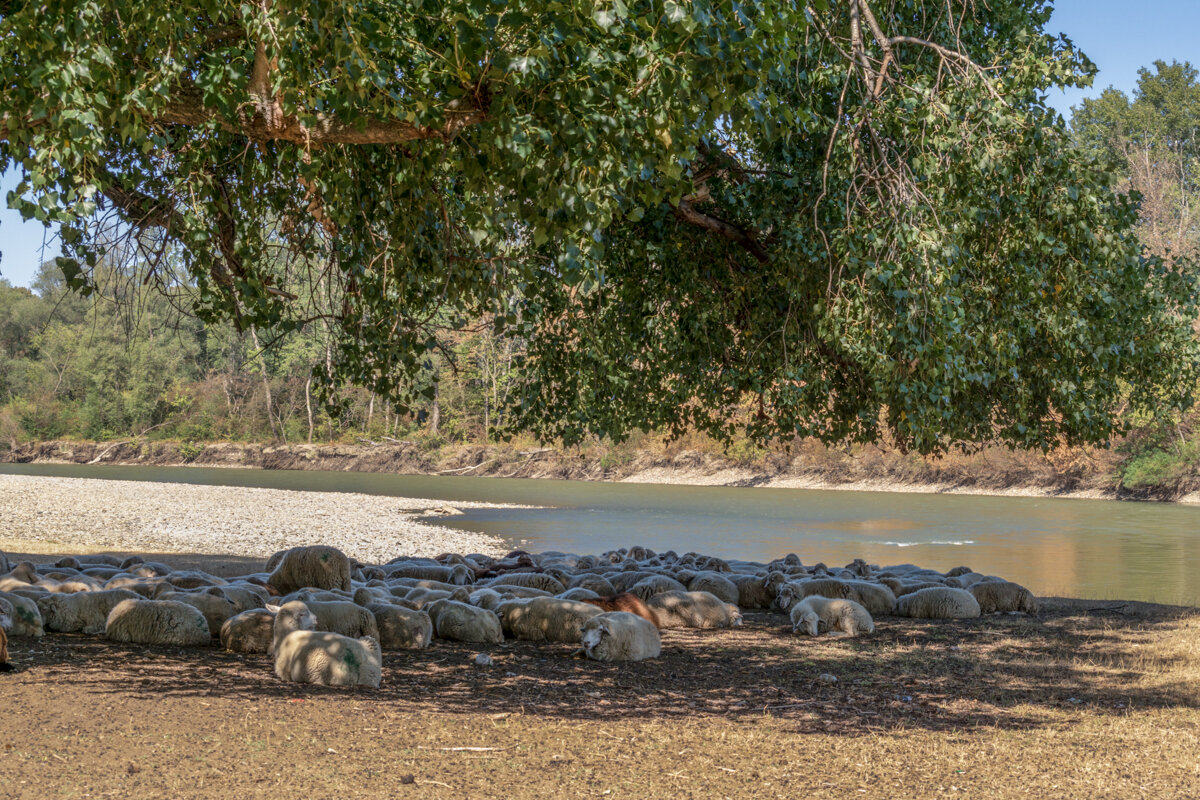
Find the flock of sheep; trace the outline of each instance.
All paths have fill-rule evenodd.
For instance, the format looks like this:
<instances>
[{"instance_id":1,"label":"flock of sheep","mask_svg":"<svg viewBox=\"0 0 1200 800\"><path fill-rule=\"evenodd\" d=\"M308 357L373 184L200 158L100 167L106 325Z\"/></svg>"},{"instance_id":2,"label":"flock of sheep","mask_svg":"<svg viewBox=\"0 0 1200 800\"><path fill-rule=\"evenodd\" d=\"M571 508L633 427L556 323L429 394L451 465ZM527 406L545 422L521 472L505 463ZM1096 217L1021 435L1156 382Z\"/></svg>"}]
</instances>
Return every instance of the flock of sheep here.
<instances>
[{"instance_id":1,"label":"flock of sheep","mask_svg":"<svg viewBox=\"0 0 1200 800\"><path fill-rule=\"evenodd\" d=\"M694 554L657 553L640 546L593 555L515 551L501 560L480 554L398 558L382 565L361 565L333 547L307 546L275 553L262 572L226 579L197 571L179 571L161 563L99 555L66 557L52 564L19 563L14 568L0 552L0 629L16 636L42 637L44 631L101 634L112 641L181 646L208 646L216 636L228 651L271 654L278 678L307 684L380 686L383 650L427 648L434 638L489 644L501 644L507 636L521 640L579 643L585 656L599 661L631 661L657 657L661 651L660 628L723 628L742 624L741 610L777 610L789 615L795 634L849 636L874 632L874 617L964 618L999 612L1037 613L1037 599L1023 586L961 567L942 573L908 564L880 568L858 559L843 568L804 566L795 554L763 564Z\"/></svg>"}]
</instances>

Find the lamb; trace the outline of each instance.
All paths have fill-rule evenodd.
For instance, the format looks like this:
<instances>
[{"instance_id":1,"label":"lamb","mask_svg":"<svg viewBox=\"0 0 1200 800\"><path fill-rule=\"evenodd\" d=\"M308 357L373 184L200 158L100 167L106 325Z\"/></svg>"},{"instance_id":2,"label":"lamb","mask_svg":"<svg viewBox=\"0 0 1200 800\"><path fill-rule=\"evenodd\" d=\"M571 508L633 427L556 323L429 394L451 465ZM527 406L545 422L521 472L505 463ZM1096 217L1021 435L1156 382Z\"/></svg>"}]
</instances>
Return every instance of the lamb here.
<instances>
[{"instance_id":1,"label":"lamb","mask_svg":"<svg viewBox=\"0 0 1200 800\"><path fill-rule=\"evenodd\" d=\"M742 625L742 617L736 606L725 603L713 595L705 592L669 591L654 596L647 601L647 606L655 612L660 628L690 627L697 628L717 628Z\"/></svg>"},{"instance_id":2,"label":"lamb","mask_svg":"<svg viewBox=\"0 0 1200 800\"><path fill-rule=\"evenodd\" d=\"M871 614L860 604L852 600L824 598L818 595L811 595L801 600L792 607L790 614L794 632L816 636L822 628L829 630L833 636L855 636L860 633L873 633L875 629Z\"/></svg>"},{"instance_id":3,"label":"lamb","mask_svg":"<svg viewBox=\"0 0 1200 800\"><path fill-rule=\"evenodd\" d=\"M257 608L244 611L224 621L220 629L220 643L226 651L243 653L269 653L272 646L275 614L265 608Z\"/></svg>"},{"instance_id":4,"label":"lamb","mask_svg":"<svg viewBox=\"0 0 1200 800\"><path fill-rule=\"evenodd\" d=\"M199 610L185 603L170 601L138 599L124 599L111 610L106 622L105 637L113 641L157 645L196 646L208 644L212 637L205 617Z\"/></svg>"},{"instance_id":5,"label":"lamb","mask_svg":"<svg viewBox=\"0 0 1200 800\"><path fill-rule=\"evenodd\" d=\"M593 600L587 598L581 602L593 605L605 612L624 612L633 614L647 620L657 628L660 627L657 614L637 595L626 592Z\"/></svg>"},{"instance_id":6,"label":"lamb","mask_svg":"<svg viewBox=\"0 0 1200 800\"><path fill-rule=\"evenodd\" d=\"M384 649L423 649L430 646L433 636L432 622L428 614L423 611L412 610L386 602L378 602L367 604L366 609L374 615L379 635L379 644Z\"/></svg>"},{"instance_id":7,"label":"lamb","mask_svg":"<svg viewBox=\"0 0 1200 800\"><path fill-rule=\"evenodd\" d=\"M686 583L688 591L705 591L716 596L726 603L739 604L740 592L737 585L722 573L708 571L698 573Z\"/></svg>"},{"instance_id":8,"label":"lamb","mask_svg":"<svg viewBox=\"0 0 1200 800\"><path fill-rule=\"evenodd\" d=\"M897 602L895 613L899 616L928 619L950 619L979 617L981 612L979 603L968 590L941 586L921 590L902 596Z\"/></svg>"},{"instance_id":9,"label":"lamb","mask_svg":"<svg viewBox=\"0 0 1200 800\"><path fill-rule=\"evenodd\" d=\"M453 600L443 599L433 603L426 609L434 626L434 630L438 638L468 642L500 644L504 642L504 635L498 617L492 612Z\"/></svg>"},{"instance_id":10,"label":"lamb","mask_svg":"<svg viewBox=\"0 0 1200 800\"><path fill-rule=\"evenodd\" d=\"M36 601L16 593L0 591L0 599L7 601L12 607L11 626L8 632L15 637L40 638L44 636L44 630L43 621L39 610Z\"/></svg>"},{"instance_id":11,"label":"lamb","mask_svg":"<svg viewBox=\"0 0 1200 800\"><path fill-rule=\"evenodd\" d=\"M488 580L485 585L494 589L499 585L529 588L544 591L552 595L558 594L566 590L565 586L552 576L542 573L520 572L510 572Z\"/></svg>"},{"instance_id":12,"label":"lamb","mask_svg":"<svg viewBox=\"0 0 1200 800\"><path fill-rule=\"evenodd\" d=\"M351 567L349 558L337 548L326 546L307 546L294 548L285 552L267 580L268 586L281 595L303 588L338 589L347 591L351 589Z\"/></svg>"},{"instance_id":13,"label":"lamb","mask_svg":"<svg viewBox=\"0 0 1200 800\"><path fill-rule=\"evenodd\" d=\"M137 593L124 589L66 594L52 593L39 598L36 602L46 630L65 633L80 632L90 635L96 635L104 633L108 616L116 605L123 600L140 598Z\"/></svg>"},{"instance_id":14,"label":"lamb","mask_svg":"<svg viewBox=\"0 0 1200 800\"><path fill-rule=\"evenodd\" d=\"M302 602L296 601L269 610L276 610L273 645L276 675L282 680L331 686L358 686L379 687L382 673L382 657L378 641L370 637L356 639L334 633L316 631L317 618Z\"/></svg>"},{"instance_id":15,"label":"lamb","mask_svg":"<svg viewBox=\"0 0 1200 800\"><path fill-rule=\"evenodd\" d=\"M658 594L674 591L687 591L686 587L680 582L666 575L654 575L641 580L629 587L626 591L647 601Z\"/></svg>"},{"instance_id":16,"label":"lamb","mask_svg":"<svg viewBox=\"0 0 1200 800\"><path fill-rule=\"evenodd\" d=\"M618 611L601 613L587 620L581 631L581 641L585 655L589 658L604 662L616 662L637 661L658 657L661 653L661 639L658 629L648 621L634 614Z\"/></svg>"},{"instance_id":17,"label":"lamb","mask_svg":"<svg viewBox=\"0 0 1200 800\"><path fill-rule=\"evenodd\" d=\"M981 613L985 614L1001 612L1024 612L1033 616L1039 611L1038 599L1026 588L1010 581L982 581L972 585L967 589L979 603Z\"/></svg>"},{"instance_id":18,"label":"lamb","mask_svg":"<svg viewBox=\"0 0 1200 800\"><path fill-rule=\"evenodd\" d=\"M529 599L511 600L500 604L496 611L500 619L503 631L519 640L559 642L580 642L582 623L601 613L599 609L587 603L551 597L538 597Z\"/></svg>"}]
</instances>

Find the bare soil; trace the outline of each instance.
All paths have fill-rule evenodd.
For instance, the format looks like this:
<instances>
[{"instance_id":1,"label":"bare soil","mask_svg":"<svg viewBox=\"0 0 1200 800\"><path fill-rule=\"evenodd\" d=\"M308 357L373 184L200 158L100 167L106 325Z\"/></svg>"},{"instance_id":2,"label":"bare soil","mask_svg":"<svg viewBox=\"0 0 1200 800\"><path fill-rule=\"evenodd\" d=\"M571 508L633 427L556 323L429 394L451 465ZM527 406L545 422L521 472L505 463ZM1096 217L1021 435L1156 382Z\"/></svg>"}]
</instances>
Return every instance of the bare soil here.
<instances>
[{"instance_id":1,"label":"bare soil","mask_svg":"<svg viewBox=\"0 0 1200 800\"><path fill-rule=\"evenodd\" d=\"M204 650L133 646L75 634L9 640L16 672L0 676L0 702L7 720L0 734L0 797L278 798L561 798L882 797L1194 798L1200 795L1200 611L1152 604L1048 599L1039 618L1007 615L947 623L881 618L876 635L846 641L793 636L782 615L751 612L743 628L725 631L665 631L662 658L633 664L606 665L573 657L573 646L515 642L485 647L438 641L428 651L385 652L383 685L379 691L311 687L277 681L268 658ZM252 568L250 561L170 554L171 563L229 575ZM478 652L490 652L494 666L475 666Z\"/></svg>"}]
</instances>

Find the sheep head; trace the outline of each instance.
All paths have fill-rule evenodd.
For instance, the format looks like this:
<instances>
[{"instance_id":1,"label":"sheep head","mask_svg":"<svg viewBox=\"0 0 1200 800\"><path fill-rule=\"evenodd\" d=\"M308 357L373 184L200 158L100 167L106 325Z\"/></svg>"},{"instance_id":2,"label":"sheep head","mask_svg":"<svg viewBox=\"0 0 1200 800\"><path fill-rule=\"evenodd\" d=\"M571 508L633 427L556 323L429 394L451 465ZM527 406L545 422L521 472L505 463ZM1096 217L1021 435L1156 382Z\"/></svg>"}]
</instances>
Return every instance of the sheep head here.
<instances>
[{"instance_id":1,"label":"sheep head","mask_svg":"<svg viewBox=\"0 0 1200 800\"><path fill-rule=\"evenodd\" d=\"M819 628L819 619L817 614L810 610L803 613L793 626L794 633L804 633L810 636L817 636Z\"/></svg>"}]
</instances>

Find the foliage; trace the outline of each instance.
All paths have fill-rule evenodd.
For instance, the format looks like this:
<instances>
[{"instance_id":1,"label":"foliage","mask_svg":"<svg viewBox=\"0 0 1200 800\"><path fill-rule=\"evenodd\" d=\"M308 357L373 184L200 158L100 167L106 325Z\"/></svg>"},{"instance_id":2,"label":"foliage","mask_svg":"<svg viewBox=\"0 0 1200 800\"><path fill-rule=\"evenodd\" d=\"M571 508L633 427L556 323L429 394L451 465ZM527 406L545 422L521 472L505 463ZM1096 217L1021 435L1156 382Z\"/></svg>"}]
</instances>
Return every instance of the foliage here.
<instances>
[{"instance_id":1,"label":"foliage","mask_svg":"<svg viewBox=\"0 0 1200 800\"><path fill-rule=\"evenodd\" d=\"M1047 88L1086 81L1090 66L1068 41L1042 32L1050 13L1043 0L914 0L905 3L684 0L531 2L488 0L225 4L194 0L148 10L136 0L0 1L0 167L18 164L27 178L8 201L29 217L62 223L67 285L83 294L99 289L114 230L167 294L187 286L194 311L233 343L307 332L325 358L241 349L258 367L271 426L281 438L296 435L299 384L336 404L350 384L406 413L462 391L437 365L460 361L470 323L485 320L496 342L512 344L512 374L460 377L487 385L487 427L516 425L568 443L635 430L703 431L728 440L739 428L756 441L799 434L831 441L891 438L901 446L936 453L956 444L998 440L1026 447L1104 440L1116 429L1122 403L1166 413L1188 406L1196 377L1195 290L1189 273L1145 256L1133 234L1137 206L1112 190L1096 162L1073 151L1061 120L1043 105ZM110 430L121 418L165 416L136 388L97 387L82 412L91 431ZM45 354L71 352L69 331L47 330ZM288 401L274 408L271 375L290 374Z\"/></svg>"}]
</instances>

